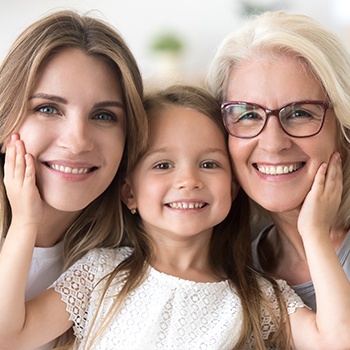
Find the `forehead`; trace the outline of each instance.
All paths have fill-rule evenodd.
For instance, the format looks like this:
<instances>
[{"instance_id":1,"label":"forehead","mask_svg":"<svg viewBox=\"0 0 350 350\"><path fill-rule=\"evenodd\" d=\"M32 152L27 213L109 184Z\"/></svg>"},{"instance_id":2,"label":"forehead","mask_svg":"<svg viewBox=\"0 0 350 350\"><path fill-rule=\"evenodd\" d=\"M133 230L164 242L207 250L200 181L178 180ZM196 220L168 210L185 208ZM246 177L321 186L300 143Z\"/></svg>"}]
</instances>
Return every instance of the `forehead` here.
<instances>
[{"instance_id":1,"label":"forehead","mask_svg":"<svg viewBox=\"0 0 350 350\"><path fill-rule=\"evenodd\" d=\"M121 99L121 89L120 80L117 71L104 59L97 55L88 55L76 48L66 48L49 57L38 70L33 89L38 90L44 89L47 93L68 95L72 99L79 96L84 96L93 98L93 100L98 99Z\"/></svg>"},{"instance_id":2,"label":"forehead","mask_svg":"<svg viewBox=\"0 0 350 350\"><path fill-rule=\"evenodd\" d=\"M208 143L220 142L220 144L226 144L225 136L216 123L208 116L192 108L182 106L170 105L161 109L153 111L149 113L150 135L150 140L151 144L160 143L168 144L172 143L176 145L186 144L190 145L196 143L203 143L203 139Z\"/></svg>"},{"instance_id":3,"label":"forehead","mask_svg":"<svg viewBox=\"0 0 350 350\"><path fill-rule=\"evenodd\" d=\"M275 56L267 55L254 59L250 59L241 63L232 69L230 73L227 89L227 100L239 100L261 104L269 108L274 109L278 107L295 101L306 100L323 100L325 96L324 90L322 85L307 65L295 57L284 55Z\"/></svg>"}]
</instances>

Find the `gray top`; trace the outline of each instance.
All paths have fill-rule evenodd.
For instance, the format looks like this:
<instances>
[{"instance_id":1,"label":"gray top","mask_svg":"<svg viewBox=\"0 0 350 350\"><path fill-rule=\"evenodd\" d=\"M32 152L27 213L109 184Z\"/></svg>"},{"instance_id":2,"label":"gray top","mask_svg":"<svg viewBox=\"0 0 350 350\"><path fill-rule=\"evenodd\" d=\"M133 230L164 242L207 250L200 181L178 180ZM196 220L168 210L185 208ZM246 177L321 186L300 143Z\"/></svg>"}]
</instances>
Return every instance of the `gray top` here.
<instances>
[{"instance_id":1,"label":"gray top","mask_svg":"<svg viewBox=\"0 0 350 350\"><path fill-rule=\"evenodd\" d=\"M316 300L314 287L312 281L309 281L302 284L292 286L296 293L301 297L305 304L311 308L316 312ZM338 258L346 274L350 281L350 236L349 231L337 253ZM268 233L272 227L272 225L265 227L253 241L252 243L252 247L253 263L255 268L259 271L263 272L263 270L259 260L258 249L259 246Z\"/></svg>"}]
</instances>

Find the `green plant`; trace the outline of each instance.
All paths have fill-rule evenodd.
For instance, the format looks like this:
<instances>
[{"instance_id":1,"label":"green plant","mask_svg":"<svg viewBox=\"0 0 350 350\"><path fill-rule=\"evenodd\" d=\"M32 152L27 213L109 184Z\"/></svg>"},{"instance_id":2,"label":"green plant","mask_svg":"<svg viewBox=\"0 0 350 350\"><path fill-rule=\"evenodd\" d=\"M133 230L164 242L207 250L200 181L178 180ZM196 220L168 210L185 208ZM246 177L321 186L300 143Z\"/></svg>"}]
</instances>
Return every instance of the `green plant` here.
<instances>
[{"instance_id":1,"label":"green plant","mask_svg":"<svg viewBox=\"0 0 350 350\"><path fill-rule=\"evenodd\" d=\"M166 52L179 53L182 51L183 47L183 42L177 35L170 33L163 33L157 36L156 36L153 42L151 47L153 51L158 52Z\"/></svg>"}]
</instances>

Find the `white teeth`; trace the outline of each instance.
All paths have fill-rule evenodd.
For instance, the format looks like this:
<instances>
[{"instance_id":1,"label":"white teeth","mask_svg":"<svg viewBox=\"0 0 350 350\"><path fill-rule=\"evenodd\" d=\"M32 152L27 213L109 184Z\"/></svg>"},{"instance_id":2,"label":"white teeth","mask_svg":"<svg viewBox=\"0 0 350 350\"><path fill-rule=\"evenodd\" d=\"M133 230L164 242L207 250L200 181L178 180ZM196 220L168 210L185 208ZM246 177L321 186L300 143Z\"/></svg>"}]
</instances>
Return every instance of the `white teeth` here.
<instances>
[{"instance_id":1,"label":"white teeth","mask_svg":"<svg viewBox=\"0 0 350 350\"><path fill-rule=\"evenodd\" d=\"M169 206L174 209L199 209L203 207L204 205L204 203L200 203L196 202L192 203L184 202L177 202L173 203L169 203Z\"/></svg>"},{"instance_id":2,"label":"white teeth","mask_svg":"<svg viewBox=\"0 0 350 350\"><path fill-rule=\"evenodd\" d=\"M89 168L76 168L66 167L61 165L53 164L49 164L50 167L55 170L66 173L71 174L84 174L88 172L89 170Z\"/></svg>"},{"instance_id":3,"label":"white teeth","mask_svg":"<svg viewBox=\"0 0 350 350\"><path fill-rule=\"evenodd\" d=\"M291 173L301 168L302 164L303 163L297 163L299 164L288 165L268 166L257 165L257 167L258 171L264 174L271 175L278 175Z\"/></svg>"}]
</instances>

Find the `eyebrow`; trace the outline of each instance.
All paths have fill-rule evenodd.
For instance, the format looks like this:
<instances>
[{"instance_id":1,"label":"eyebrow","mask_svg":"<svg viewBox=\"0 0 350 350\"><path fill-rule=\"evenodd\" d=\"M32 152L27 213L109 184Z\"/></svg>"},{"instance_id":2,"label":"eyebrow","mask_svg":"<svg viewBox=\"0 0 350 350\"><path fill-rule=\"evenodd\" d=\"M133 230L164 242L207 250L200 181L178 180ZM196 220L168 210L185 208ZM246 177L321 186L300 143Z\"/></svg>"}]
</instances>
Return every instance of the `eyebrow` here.
<instances>
[{"instance_id":1,"label":"eyebrow","mask_svg":"<svg viewBox=\"0 0 350 350\"><path fill-rule=\"evenodd\" d=\"M161 148L155 149L151 149L147 152L146 152L145 156L147 156L164 153L170 152L174 151L174 148L163 147ZM213 148L209 148L205 150L201 153L208 153L210 154L215 153L219 153L225 156L227 156L229 151L214 147Z\"/></svg>"},{"instance_id":2,"label":"eyebrow","mask_svg":"<svg viewBox=\"0 0 350 350\"><path fill-rule=\"evenodd\" d=\"M68 104L68 101L64 98L54 95L42 93L37 93L37 94L30 96L29 100L35 99L38 98L45 99L64 104ZM125 110L125 107L123 103L118 101L101 101L103 102L99 102L94 105L95 108L108 107L117 107L122 109Z\"/></svg>"},{"instance_id":3,"label":"eyebrow","mask_svg":"<svg viewBox=\"0 0 350 350\"><path fill-rule=\"evenodd\" d=\"M95 103L95 107L117 107L122 109L125 110L125 108L124 104L118 101L102 101L104 102L100 102L96 104Z\"/></svg>"},{"instance_id":4,"label":"eyebrow","mask_svg":"<svg viewBox=\"0 0 350 350\"><path fill-rule=\"evenodd\" d=\"M37 94L30 96L29 99L30 100L38 98L51 100L57 102L65 104L69 103L68 102L67 100L61 97L54 95L47 94L41 93L37 93Z\"/></svg>"}]
</instances>

